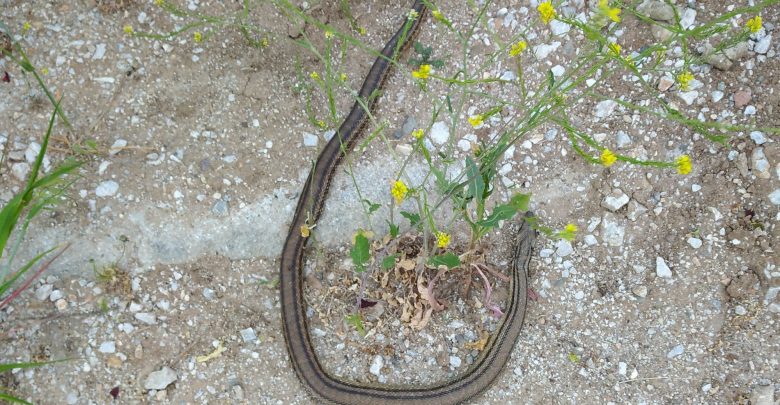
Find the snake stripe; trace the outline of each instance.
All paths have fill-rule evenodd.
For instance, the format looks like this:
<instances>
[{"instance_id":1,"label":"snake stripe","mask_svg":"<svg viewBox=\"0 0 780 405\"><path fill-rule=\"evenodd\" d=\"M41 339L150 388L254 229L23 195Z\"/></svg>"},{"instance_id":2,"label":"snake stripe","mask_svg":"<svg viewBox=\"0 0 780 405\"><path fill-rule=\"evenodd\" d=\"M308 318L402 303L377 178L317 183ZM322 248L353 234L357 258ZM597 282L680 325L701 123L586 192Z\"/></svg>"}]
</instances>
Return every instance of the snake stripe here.
<instances>
[{"instance_id":1,"label":"snake stripe","mask_svg":"<svg viewBox=\"0 0 780 405\"><path fill-rule=\"evenodd\" d=\"M508 360L523 323L526 306L527 270L535 234L527 222L522 221L515 248L509 298L504 319L470 369L455 379L428 386L399 386L355 383L339 379L327 373L318 360L310 337L303 291L303 257L307 238L301 235L300 227L308 222L315 223L321 214L330 184L345 153L351 150L367 120L367 113L359 100L355 102L347 117L321 152L303 187L284 245L280 261L280 287L282 323L288 353L297 377L310 392L323 401L336 404L351 405L365 404L384 405L449 404L461 403L483 392L498 376ZM426 11L424 2L416 0L411 8L419 14L417 18L408 18L387 43L367 74L358 96L371 109L376 100L371 98L372 93L381 87L398 52L409 43L419 30Z\"/></svg>"}]
</instances>

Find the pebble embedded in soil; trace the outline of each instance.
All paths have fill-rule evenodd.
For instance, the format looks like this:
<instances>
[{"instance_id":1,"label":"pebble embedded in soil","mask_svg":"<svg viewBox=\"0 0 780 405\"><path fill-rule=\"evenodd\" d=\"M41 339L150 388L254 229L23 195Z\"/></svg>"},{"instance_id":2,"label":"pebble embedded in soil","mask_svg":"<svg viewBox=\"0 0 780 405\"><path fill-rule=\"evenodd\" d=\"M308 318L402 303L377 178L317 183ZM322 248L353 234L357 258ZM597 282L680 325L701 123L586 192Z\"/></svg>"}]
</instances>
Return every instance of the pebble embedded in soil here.
<instances>
[{"instance_id":1,"label":"pebble embedded in soil","mask_svg":"<svg viewBox=\"0 0 780 405\"><path fill-rule=\"evenodd\" d=\"M178 379L177 373L172 369L166 366L160 370L150 373L144 383L144 388L148 390L163 390Z\"/></svg>"},{"instance_id":2,"label":"pebble embedded in soil","mask_svg":"<svg viewBox=\"0 0 780 405\"><path fill-rule=\"evenodd\" d=\"M658 256L656 259L656 276L663 278L672 278L672 272L662 257Z\"/></svg>"},{"instance_id":3,"label":"pebble embedded in soil","mask_svg":"<svg viewBox=\"0 0 780 405\"><path fill-rule=\"evenodd\" d=\"M109 197L114 195L118 192L119 186L118 182L111 180L101 182L95 190L95 192L97 197Z\"/></svg>"}]
</instances>

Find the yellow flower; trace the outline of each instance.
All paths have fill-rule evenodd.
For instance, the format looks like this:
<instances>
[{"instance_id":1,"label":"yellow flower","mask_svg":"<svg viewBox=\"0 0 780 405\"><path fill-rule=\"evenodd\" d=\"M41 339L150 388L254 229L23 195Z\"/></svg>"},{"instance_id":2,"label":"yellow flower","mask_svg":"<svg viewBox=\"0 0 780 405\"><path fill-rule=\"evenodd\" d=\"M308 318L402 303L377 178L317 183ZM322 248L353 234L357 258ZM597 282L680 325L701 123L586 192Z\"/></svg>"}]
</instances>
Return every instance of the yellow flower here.
<instances>
[{"instance_id":1,"label":"yellow flower","mask_svg":"<svg viewBox=\"0 0 780 405\"><path fill-rule=\"evenodd\" d=\"M346 73L341 73L339 77L340 81L345 82L347 81L348 77Z\"/></svg>"},{"instance_id":2,"label":"yellow flower","mask_svg":"<svg viewBox=\"0 0 780 405\"><path fill-rule=\"evenodd\" d=\"M610 43L608 46L610 51L614 57L620 57L621 47L619 44L615 43Z\"/></svg>"},{"instance_id":3,"label":"yellow flower","mask_svg":"<svg viewBox=\"0 0 780 405\"><path fill-rule=\"evenodd\" d=\"M326 122L323 120L318 120L317 123L318 126L323 129L326 128Z\"/></svg>"},{"instance_id":4,"label":"yellow flower","mask_svg":"<svg viewBox=\"0 0 780 405\"><path fill-rule=\"evenodd\" d=\"M564 231L571 233L577 232L578 231L578 227L576 225L572 224L567 224L564 229Z\"/></svg>"},{"instance_id":5,"label":"yellow flower","mask_svg":"<svg viewBox=\"0 0 780 405\"><path fill-rule=\"evenodd\" d=\"M311 228L306 224L304 224L300 226L300 232L302 237L306 238L310 236Z\"/></svg>"},{"instance_id":6,"label":"yellow flower","mask_svg":"<svg viewBox=\"0 0 780 405\"><path fill-rule=\"evenodd\" d=\"M358 33L361 35L366 35L367 31L364 27L359 27L358 29Z\"/></svg>"},{"instance_id":7,"label":"yellow flower","mask_svg":"<svg viewBox=\"0 0 780 405\"><path fill-rule=\"evenodd\" d=\"M446 248L450 243L451 237L449 234L442 232L438 232L436 233L437 241L437 246L440 248Z\"/></svg>"},{"instance_id":8,"label":"yellow flower","mask_svg":"<svg viewBox=\"0 0 780 405\"><path fill-rule=\"evenodd\" d=\"M621 12L621 8L613 8L609 7L609 3L608 0L600 0L598 6L600 13L606 16L610 19L615 22L620 22L621 20L619 15Z\"/></svg>"},{"instance_id":9,"label":"yellow flower","mask_svg":"<svg viewBox=\"0 0 780 405\"><path fill-rule=\"evenodd\" d=\"M131 35L134 33L133 27L129 25L125 25L123 29L126 34Z\"/></svg>"},{"instance_id":10,"label":"yellow flower","mask_svg":"<svg viewBox=\"0 0 780 405\"><path fill-rule=\"evenodd\" d=\"M40 72L44 75L48 75L49 71L48 68L44 67L40 69Z\"/></svg>"},{"instance_id":11,"label":"yellow flower","mask_svg":"<svg viewBox=\"0 0 780 405\"><path fill-rule=\"evenodd\" d=\"M391 193L395 200L396 204L400 204L406 196L408 192L407 186L401 181L397 179L394 183L391 189Z\"/></svg>"},{"instance_id":12,"label":"yellow flower","mask_svg":"<svg viewBox=\"0 0 780 405\"><path fill-rule=\"evenodd\" d=\"M411 9L408 14L408 18L409 20L413 20L419 17L419 13L416 10L412 9Z\"/></svg>"},{"instance_id":13,"label":"yellow flower","mask_svg":"<svg viewBox=\"0 0 780 405\"><path fill-rule=\"evenodd\" d=\"M164 0L156 0L154 1L155 5L160 6L162 6L164 4Z\"/></svg>"},{"instance_id":14,"label":"yellow flower","mask_svg":"<svg viewBox=\"0 0 780 405\"><path fill-rule=\"evenodd\" d=\"M611 151L610 150L605 148L602 152L600 158L600 159L602 163L605 167L608 167L612 165L616 162L617 158L615 154Z\"/></svg>"},{"instance_id":15,"label":"yellow flower","mask_svg":"<svg viewBox=\"0 0 780 405\"><path fill-rule=\"evenodd\" d=\"M761 16L755 16L755 17L748 20L746 24L747 28L753 33L756 33L761 30L762 26L762 20Z\"/></svg>"},{"instance_id":16,"label":"yellow flower","mask_svg":"<svg viewBox=\"0 0 780 405\"><path fill-rule=\"evenodd\" d=\"M676 168L678 173L684 175L690 173L692 166L689 155L680 155L675 161Z\"/></svg>"},{"instance_id":17,"label":"yellow flower","mask_svg":"<svg viewBox=\"0 0 780 405\"><path fill-rule=\"evenodd\" d=\"M310 72L310 78L315 80L319 80L320 78L319 74L316 72Z\"/></svg>"},{"instance_id":18,"label":"yellow flower","mask_svg":"<svg viewBox=\"0 0 780 405\"><path fill-rule=\"evenodd\" d=\"M329 30L326 30L324 34L325 38L327 39L331 39L335 36L334 35L333 31Z\"/></svg>"},{"instance_id":19,"label":"yellow flower","mask_svg":"<svg viewBox=\"0 0 780 405\"><path fill-rule=\"evenodd\" d=\"M484 117L480 114L476 115L468 118L468 122L475 128L482 124L484 119Z\"/></svg>"},{"instance_id":20,"label":"yellow flower","mask_svg":"<svg viewBox=\"0 0 780 405\"><path fill-rule=\"evenodd\" d=\"M556 13L554 8L549 0L539 4L537 8L540 14L541 20L542 18L543 23L547 24L556 17Z\"/></svg>"},{"instance_id":21,"label":"yellow flower","mask_svg":"<svg viewBox=\"0 0 780 405\"><path fill-rule=\"evenodd\" d=\"M444 19L444 17L442 13L438 10L434 10L432 11L432 15L436 20L443 21Z\"/></svg>"},{"instance_id":22,"label":"yellow flower","mask_svg":"<svg viewBox=\"0 0 780 405\"><path fill-rule=\"evenodd\" d=\"M510 56L514 57L518 55L522 52L527 48L527 42L523 40L521 40L514 44L513 44L509 52Z\"/></svg>"},{"instance_id":23,"label":"yellow flower","mask_svg":"<svg viewBox=\"0 0 780 405\"><path fill-rule=\"evenodd\" d=\"M202 33L198 31L196 31L193 36L194 41L199 43L200 42L203 40Z\"/></svg>"},{"instance_id":24,"label":"yellow flower","mask_svg":"<svg viewBox=\"0 0 780 405\"><path fill-rule=\"evenodd\" d=\"M28 22L24 22L24 23L22 28L24 32L25 32L31 29L31 24Z\"/></svg>"},{"instance_id":25,"label":"yellow flower","mask_svg":"<svg viewBox=\"0 0 780 405\"><path fill-rule=\"evenodd\" d=\"M681 73L677 76L677 80L679 84L680 89L683 91L687 91L689 88L689 82L694 79L694 75L687 71Z\"/></svg>"},{"instance_id":26,"label":"yellow flower","mask_svg":"<svg viewBox=\"0 0 780 405\"><path fill-rule=\"evenodd\" d=\"M412 72L413 77L415 78L424 80L428 78L431 69L431 65L427 64L421 64L418 70Z\"/></svg>"},{"instance_id":27,"label":"yellow flower","mask_svg":"<svg viewBox=\"0 0 780 405\"><path fill-rule=\"evenodd\" d=\"M421 139L424 135L424 131L421 129L417 129L412 132L413 137L417 139Z\"/></svg>"},{"instance_id":28,"label":"yellow flower","mask_svg":"<svg viewBox=\"0 0 780 405\"><path fill-rule=\"evenodd\" d=\"M269 43L269 39L267 37L263 37L265 38L261 39L260 44L263 47L268 47L270 42Z\"/></svg>"}]
</instances>

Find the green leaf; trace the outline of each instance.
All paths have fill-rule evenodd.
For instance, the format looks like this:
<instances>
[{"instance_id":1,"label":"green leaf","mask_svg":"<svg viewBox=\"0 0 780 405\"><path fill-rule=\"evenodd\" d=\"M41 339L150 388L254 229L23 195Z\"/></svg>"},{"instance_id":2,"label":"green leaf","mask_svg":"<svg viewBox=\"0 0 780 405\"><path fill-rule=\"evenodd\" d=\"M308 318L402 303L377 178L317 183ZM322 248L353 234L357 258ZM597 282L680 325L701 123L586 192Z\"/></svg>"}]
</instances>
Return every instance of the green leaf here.
<instances>
[{"instance_id":1,"label":"green leaf","mask_svg":"<svg viewBox=\"0 0 780 405\"><path fill-rule=\"evenodd\" d=\"M391 223L389 223L390 235L392 239L396 238L399 234L399 226L395 224Z\"/></svg>"},{"instance_id":2,"label":"green leaf","mask_svg":"<svg viewBox=\"0 0 780 405\"><path fill-rule=\"evenodd\" d=\"M551 90L554 88L555 80L552 70L548 70L548 89Z\"/></svg>"},{"instance_id":3,"label":"green leaf","mask_svg":"<svg viewBox=\"0 0 780 405\"><path fill-rule=\"evenodd\" d=\"M476 198L478 207L479 206L483 205L483 199L485 188L484 180L475 162L469 157L466 161L466 172L468 185L467 194L467 198Z\"/></svg>"},{"instance_id":4,"label":"green leaf","mask_svg":"<svg viewBox=\"0 0 780 405\"><path fill-rule=\"evenodd\" d=\"M360 315L356 313L357 314L351 314L346 316L345 319L348 324L354 327L361 336L365 336L366 334L365 330L363 326L362 320Z\"/></svg>"},{"instance_id":5,"label":"green leaf","mask_svg":"<svg viewBox=\"0 0 780 405\"><path fill-rule=\"evenodd\" d=\"M410 221L410 225L413 226L417 225L420 221L420 216L417 214L404 211L399 212L402 216Z\"/></svg>"},{"instance_id":6,"label":"green leaf","mask_svg":"<svg viewBox=\"0 0 780 405\"><path fill-rule=\"evenodd\" d=\"M28 402L18 398L12 396L6 393L2 392L0 392L0 399L8 401L10 403L15 403L28 405L32 405L32 404Z\"/></svg>"},{"instance_id":7,"label":"green leaf","mask_svg":"<svg viewBox=\"0 0 780 405\"><path fill-rule=\"evenodd\" d=\"M369 214L373 213L378 210L381 206L381 205L377 203L373 203L370 201L366 199L362 199L364 200L362 201L368 205L368 212Z\"/></svg>"},{"instance_id":8,"label":"green leaf","mask_svg":"<svg viewBox=\"0 0 780 405\"><path fill-rule=\"evenodd\" d=\"M395 254L388 256L383 259L381 265L382 270L387 270L392 269L395 265L396 259L397 259L399 255L398 254Z\"/></svg>"},{"instance_id":9,"label":"green leaf","mask_svg":"<svg viewBox=\"0 0 780 405\"><path fill-rule=\"evenodd\" d=\"M25 61L20 61L19 64L25 71L29 72L33 72L35 69L29 62Z\"/></svg>"},{"instance_id":10,"label":"green leaf","mask_svg":"<svg viewBox=\"0 0 780 405\"><path fill-rule=\"evenodd\" d=\"M458 256L450 252L440 255L433 256L429 260L429 264L436 266L443 265L447 266L449 270L462 264Z\"/></svg>"},{"instance_id":11,"label":"green leaf","mask_svg":"<svg viewBox=\"0 0 780 405\"><path fill-rule=\"evenodd\" d=\"M477 224L483 227L490 228L496 227L499 221L511 219L517 212L517 208L509 204L503 204L495 207L490 215L486 218L482 220L477 221Z\"/></svg>"},{"instance_id":12,"label":"green leaf","mask_svg":"<svg viewBox=\"0 0 780 405\"><path fill-rule=\"evenodd\" d=\"M517 210L522 211L528 211L528 206L530 201L531 193L526 194L516 193L510 200L509 204L516 208Z\"/></svg>"},{"instance_id":13,"label":"green leaf","mask_svg":"<svg viewBox=\"0 0 780 405\"><path fill-rule=\"evenodd\" d=\"M369 241L362 233L358 233L355 238L355 243L350 252L351 257L354 264L358 273L365 271L365 265L370 258L369 251Z\"/></svg>"}]
</instances>

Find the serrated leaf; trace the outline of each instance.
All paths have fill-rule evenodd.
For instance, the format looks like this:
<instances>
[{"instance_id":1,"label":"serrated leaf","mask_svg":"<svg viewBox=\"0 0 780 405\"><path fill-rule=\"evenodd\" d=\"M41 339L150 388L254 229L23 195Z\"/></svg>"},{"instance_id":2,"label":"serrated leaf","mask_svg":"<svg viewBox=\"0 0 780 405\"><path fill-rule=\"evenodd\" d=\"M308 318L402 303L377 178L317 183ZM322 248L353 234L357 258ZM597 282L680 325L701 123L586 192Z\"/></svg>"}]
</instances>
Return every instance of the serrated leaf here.
<instances>
[{"instance_id":1,"label":"serrated leaf","mask_svg":"<svg viewBox=\"0 0 780 405\"><path fill-rule=\"evenodd\" d=\"M462 263L461 262L458 256L450 252L448 252L441 255L432 256L429 260L429 264L436 266L443 265L447 266L449 270L458 266Z\"/></svg>"},{"instance_id":2,"label":"serrated leaf","mask_svg":"<svg viewBox=\"0 0 780 405\"><path fill-rule=\"evenodd\" d=\"M417 225L420 221L420 216L417 214L404 211L399 212L402 216L410 221L410 225L413 226Z\"/></svg>"},{"instance_id":3,"label":"serrated leaf","mask_svg":"<svg viewBox=\"0 0 780 405\"><path fill-rule=\"evenodd\" d=\"M383 259L381 265L382 270L388 270L394 267L395 266L395 262L399 255L398 254L394 254L389 256L388 256Z\"/></svg>"},{"instance_id":4,"label":"serrated leaf","mask_svg":"<svg viewBox=\"0 0 780 405\"><path fill-rule=\"evenodd\" d=\"M350 252L350 255L358 273L365 271L365 265L368 261L370 257L369 252L369 242L367 238L362 233L358 233L355 238L355 243Z\"/></svg>"}]
</instances>

